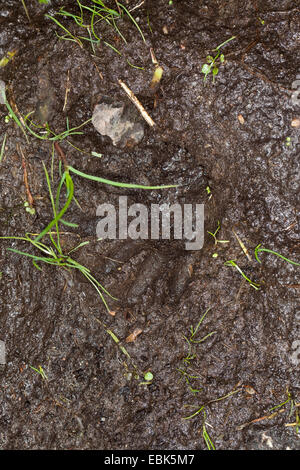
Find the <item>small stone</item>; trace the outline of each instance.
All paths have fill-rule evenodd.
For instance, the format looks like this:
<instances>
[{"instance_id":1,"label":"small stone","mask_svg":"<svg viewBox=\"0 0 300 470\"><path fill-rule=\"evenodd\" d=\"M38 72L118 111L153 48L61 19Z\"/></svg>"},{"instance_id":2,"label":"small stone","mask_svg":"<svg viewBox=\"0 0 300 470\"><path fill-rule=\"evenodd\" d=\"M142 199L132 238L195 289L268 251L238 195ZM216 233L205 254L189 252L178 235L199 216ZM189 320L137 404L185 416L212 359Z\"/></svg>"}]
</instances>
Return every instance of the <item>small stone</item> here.
<instances>
[{"instance_id":1,"label":"small stone","mask_svg":"<svg viewBox=\"0 0 300 470\"><path fill-rule=\"evenodd\" d=\"M257 393L255 389L252 387L248 385L245 386L245 390L249 395L253 395Z\"/></svg>"},{"instance_id":2,"label":"small stone","mask_svg":"<svg viewBox=\"0 0 300 470\"><path fill-rule=\"evenodd\" d=\"M291 126L297 128L299 128L300 126L300 118L294 118L291 122Z\"/></svg>"},{"instance_id":3,"label":"small stone","mask_svg":"<svg viewBox=\"0 0 300 470\"><path fill-rule=\"evenodd\" d=\"M101 102L95 106L94 112L92 118L92 122L95 128L101 135L110 137L114 146L123 148L125 147L130 148L140 143L144 136L144 128L143 123L139 114L135 107L130 103L117 102L108 97L102 97Z\"/></svg>"},{"instance_id":4,"label":"small stone","mask_svg":"<svg viewBox=\"0 0 300 470\"><path fill-rule=\"evenodd\" d=\"M241 125L242 123L242 126L245 122L245 120L243 116L241 115L243 114L239 114L238 117L238 119Z\"/></svg>"}]
</instances>

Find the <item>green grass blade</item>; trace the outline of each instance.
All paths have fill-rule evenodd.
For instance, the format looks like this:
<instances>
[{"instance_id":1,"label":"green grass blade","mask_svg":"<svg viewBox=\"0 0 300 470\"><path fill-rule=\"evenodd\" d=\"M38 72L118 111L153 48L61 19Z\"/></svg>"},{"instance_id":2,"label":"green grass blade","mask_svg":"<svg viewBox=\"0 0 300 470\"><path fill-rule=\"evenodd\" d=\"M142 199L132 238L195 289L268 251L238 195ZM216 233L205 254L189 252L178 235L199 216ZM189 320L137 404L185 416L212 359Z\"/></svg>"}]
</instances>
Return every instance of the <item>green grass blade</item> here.
<instances>
[{"instance_id":1,"label":"green grass blade","mask_svg":"<svg viewBox=\"0 0 300 470\"><path fill-rule=\"evenodd\" d=\"M50 15L46 14L45 17L51 19L53 21L62 29L71 37L73 41L77 42L82 48L83 46L83 45L79 39L75 36L59 22L57 19Z\"/></svg>"},{"instance_id":2,"label":"green grass blade","mask_svg":"<svg viewBox=\"0 0 300 470\"><path fill-rule=\"evenodd\" d=\"M53 212L54 218L56 220L55 225L57 237L57 245L53 238L51 234L50 235L51 240L53 244L60 254L62 254L62 252L60 244L60 237L59 233L57 217L56 206L53 195L52 191L51 186L49 175L45 165L42 161L45 174L48 187L49 194Z\"/></svg>"},{"instance_id":3,"label":"green grass blade","mask_svg":"<svg viewBox=\"0 0 300 470\"><path fill-rule=\"evenodd\" d=\"M234 260L229 260L224 263L225 266L232 266L236 268L237 270L242 276L254 289L259 290L260 288L260 284L256 283L247 277L245 273L242 270L237 264Z\"/></svg>"},{"instance_id":4,"label":"green grass blade","mask_svg":"<svg viewBox=\"0 0 300 470\"><path fill-rule=\"evenodd\" d=\"M125 6L118 2L116 3L124 10L136 27L140 34L142 38L144 43L146 43L146 41L142 31L138 24L130 13Z\"/></svg>"},{"instance_id":5,"label":"green grass blade","mask_svg":"<svg viewBox=\"0 0 300 470\"><path fill-rule=\"evenodd\" d=\"M74 193L74 187L72 179L69 174L66 172L64 173L66 180L68 192L68 196L67 200L65 204L58 214L56 216L47 226L35 239L35 241L39 241L40 239L44 237L45 234L49 232L54 225L57 226L58 221L59 221L67 210L72 201Z\"/></svg>"},{"instance_id":6,"label":"green grass blade","mask_svg":"<svg viewBox=\"0 0 300 470\"><path fill-rule=\"evenodd\" d=\"M7 251L9 251L31 258L36 261L41 261L50 264L55 265L59 265L59 261L57 258L56 260L51 258L42 257L35 255L29 254L31 253L21 251L16 249L11 248L7 248Z\"/></svg>"},{"instance_id":7,"label":"green grass blade","mask_svg":"<svg viewBox=\"0 0 300 470\"><path fill-rule=\"evenodd\" d=\"M21 122L12 109L10 105L7 100L5 100L5 104L9 112L9 113L18 126L22 131L26 139L27 143L29 143L28 137L22 123ZM4 95L5 97L5 94Z\"/></svg>"},{"instance_id":8,"label":"green grass blade","mask_svg":"<svg viewBox=\"0 0 300 470\"><path fill-rule=\"evenodd\" d=\"M205 407L205 405L204 405L200 408L194 413L193 414L183 418L184 419L186 420L191 419L201 413L201 412Z\"/></svg>"},{"instance_id":9,"label":"green grass blade","mask_svg":"<svg viewBox=\"0 0 300 470\"><path fill-rule=\"evenodd\" d=\"M261 244L260 244L256 246L255 251L255 257L258 262L261 263L260 259L258 257L258 253L261 252L265 252L273 254L278 257L279 257L289 263L298 266L300 266L300 264L285 257L279 253L275 251L269 249L263 248L261 248Z\"/></svg>"},{"instance_id":10,"label":"green grass blade","mask_svg":"<svg viewBox=\"0 0 300 470\"><path fill-rule=\"evenodd\" d=\"M87 179L109 185L123 188L140 189L155 190L160 189L164 189L178 187L178 185L153 186L146 186L135 184L124 183L116 182L99 177L87 174L84 173L70 166L67 169L77 175Z\"/></svg>"}]
</instances>

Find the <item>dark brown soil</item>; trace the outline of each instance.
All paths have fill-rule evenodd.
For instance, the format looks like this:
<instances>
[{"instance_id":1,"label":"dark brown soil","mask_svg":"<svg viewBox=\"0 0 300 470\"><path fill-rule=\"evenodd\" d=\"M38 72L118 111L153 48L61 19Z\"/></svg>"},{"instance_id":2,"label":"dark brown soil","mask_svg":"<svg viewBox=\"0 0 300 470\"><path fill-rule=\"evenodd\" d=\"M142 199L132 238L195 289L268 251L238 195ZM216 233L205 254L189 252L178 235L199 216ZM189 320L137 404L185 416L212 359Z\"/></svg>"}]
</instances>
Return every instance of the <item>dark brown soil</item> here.
<instances>
[{"instance_id":1,"label":"dark brown soil","mask_svg":"<svg viewBox=\"0 0 300 470\"><path fill-rule=\"evenodd\" d=\"M0 240L0 339L6 344L6 365L0 365L0 449L206 449L202 434L204 422L216 449L300 449L296 424L300 410L299 349L300 331L299 308L299 268L272 254L261 253L261 265L255 260L254 249L258 244L299 262L299 128L292 127L292 120L299 118L300 106L291 98L299 69L299 12L295 1L179 0L148 0L132 12L144 33L146 44L129 18L117 22L127 44L103 22L102 36L122 53L122 57L102 42L93 52L87 40L82 48L75 42L58 39L64 32L43 14L54 14L62 6L78 14L75 1L53 1L50 7L27 1L30 24L20 1L6 0L0 8L0 59L9 51L17 51L10 63L0 69L0 77L7 85L7 98L23 117L35 110L34 121L47 122L57 134L65 130L67 116L73 128L89 119L99 95L126 99L117 79L122 79L138 97L157 125L154 129L147 127L143 141L131 150L118 149L96 132L91 123L81 129L85 134L68 139L80 152L65 140L60 143L70 165L84 172L113 180L143 184L181 184L180 188L159 191L123 190L74 177L76 197L82 210L73 202L66 218L80 227L68 229L61 242L68 248L86 240L91 242L73 254L75 259L85 265L119 301L109 301L115 316L109 315L93 287L79 274L45 265L39 272L29 259L6 250L10 247L25 251L25 243L13 240ZM0 164L0 236L21 236L28 232L39 233L53 217L42 162L51 170L52 143L29 136L27 141L12 119L6 124L7 107L0 105L0 145L7 134L4 156ZM220 220L218 239L230 242L216 244L207 232L202 251L185 251L183 241L138 240L96 241L96 207L103 202L117 204L119 195L127 195L129 203L205 203L205 230L214 232ZM213 85L210 76L204 84L201 67L212 50L233 35L237 37L222 48L225 58ZM195 327L208 307L197 338L216 332L194 347L195 356L186 363L191 326ZM20 147L25 157L30 190L35 201L36 216L29 215L23 207L27 199ZM164 71L162 83L154 95L150 88L153 71L150 46ZM248 277L262 286L257 291L232 267L223 264L234 259ZM57 17L75 36L86 35L69 18ZM132 359L128 359L104 327L103 323L121 340ZM150 370L154 377L151 385L141 385L144 373ZM59 180L59 158L55 152L54 163L55 185ZM143 330L133 343L125 340L137 327ZM31 368L41 365L49 380L45 380ZM249 251L251 262L240 247L235 232ZM142 3L138 0L122 1L129 9ZM205 404L205 412L184 420ZM66 84L71 88L64 111ZM269 410L289 399L289 403L275 410ZM103 154L101 158L91 156L91 151ZM178 368L197 378L185 376Z\"/></svg>"}]
</instances>

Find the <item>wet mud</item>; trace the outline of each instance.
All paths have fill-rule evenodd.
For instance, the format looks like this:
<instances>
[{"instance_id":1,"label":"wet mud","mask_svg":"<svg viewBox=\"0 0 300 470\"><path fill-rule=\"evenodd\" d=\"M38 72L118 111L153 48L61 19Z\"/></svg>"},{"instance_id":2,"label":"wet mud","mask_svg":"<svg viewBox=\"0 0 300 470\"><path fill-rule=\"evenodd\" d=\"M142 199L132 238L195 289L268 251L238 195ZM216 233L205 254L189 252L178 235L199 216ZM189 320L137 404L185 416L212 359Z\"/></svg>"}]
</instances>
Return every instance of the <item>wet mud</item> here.
<instances>
[{"instance_id":1,"label":"wet mud","mask_svg":"<svg viewBox=\"0 0 300 470\"><path fill-rule=\"evenodd\" d=\"M102 42L94 44L61 39L65 32L44 14L54 15L62 5L69 11L78 14L75 2L53 0L49 6L27 1L30 23L20 1L8 0L0 8L0 59L16 50L8 64L0 68L0 79L5 82L7 99L17 116L29 116L38 126L47 123L56 135L65 131L67 117L71 128L90 120L95 106L104 95L120 103L128 100L118 81L124 80L154 121L155 127L144 124L145 136L135 147L116 148L108 137L102 137L90 122L59 144L69 165L85 173L115 181L145 185L179 184L177 188L158 190L127 189L109 186L73 175L76 200L68 209L67 220L79 227L60 226L62 247L67 251L83 242L90 242L74 252L74 259L88 268L117 300L107 299L113 314L109 314L93 286L80 273L44 264L40 272L28 258L6 250L8 247L24 251L29 247L19 240L0 240L0 340L5 343L6 358L0 366L0 449L208 449L203 434L203 424L216 449L299 449L300 375L299 267L271 253L261 251L257 262L254 249L258 245L299 263L299 126L300 101L296 93L299 70L300 12L293 1L177 1L157 0L120 2L130 8L146 40L126 15L117 24L127 43L103 21ZM40 233L53 217L43 163L54 173L53 187L59 184L60 157L50 142L24 133L8 115L6 105L0 105L0 146L6 134L6 143L0 165L0 236L22 236L26 233ZM187 251L184 240L96 240L97 206L106 203L118 206L120 196L127 196L128 204L205 204L205 236L202 250ZM211 73L204 82L202 67L215 48L233 36L221 49L225 59L213 81ZM150 88L154 70L150 47L164 72L156 91ZM77 37L88 34L68 18L54 16ZM24 160L35 211L33 215L24 209L29 194L24 181ZM125 341L137 328L143 331L131 342ZM143 384L146 371L153 373L152 383ZM223 264L233 259L246 278L233 266ZM193 332L208 309L206 315L193 337ZM41 366L46 378L34 370ZM256 290L249 280L260 285ZM39 134L42 128L32 127Z\"/></svg>"}]
</instances>

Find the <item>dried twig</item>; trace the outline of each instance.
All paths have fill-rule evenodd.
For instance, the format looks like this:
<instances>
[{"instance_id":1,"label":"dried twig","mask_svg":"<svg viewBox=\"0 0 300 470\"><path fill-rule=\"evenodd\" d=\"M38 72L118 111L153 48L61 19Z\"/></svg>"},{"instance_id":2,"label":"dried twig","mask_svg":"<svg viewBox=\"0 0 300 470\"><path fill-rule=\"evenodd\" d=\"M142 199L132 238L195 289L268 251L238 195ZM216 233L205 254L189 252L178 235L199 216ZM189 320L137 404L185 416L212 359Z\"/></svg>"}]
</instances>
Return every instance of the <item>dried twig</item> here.
<instances>
[{"instance_id":1,"label":"dried twig","mask_svg":"<svg viewBox=\"0 0 300 470\"><path fill-rule=\"evenodd\" d=\"M232 231L234 234L242 249L244 253L250 262L251 261L252 261L251 255L249 253L246 247L238 235L233 228Z\"/></svg>"},{"instance_id":2,"label":"dried twig","mask_svg":"<svg viewBox=\"0 0 300 470\"><path fill-rule=\"evenodd\" d=\"M21 146L18 143L17 146L17 150L20 155L21 155L22 161L22 165L24 176L24 182L26 190L27 198L27 200L31 208L32 208L34 204L34 200L29 187L28 179L28 175L27 171L26 162L25 156Z\"/></svg>"},{"instance_id":3,"label":"dried twig","mask_svg":"<svg viewBox=\"0 0 300 470\"><path fill-rule=\"evenodd\" d=\"M63 109L64 112L65 110L67 105L68 95L70 91L70 70L68 70L66 86L65 97Z\"/></svg>"},{"instance_id":4,"label":"dried twig","mask_svg":"<svg viewBox=\"0 0 300 470\"><path fill-rule=\"evenodd\" d=\"M68 165L67 164L67 159L65 154L60 146L58 142L54 142L54 145L55 149L64 165L65 169Z\"/></svg>"},{"instance_id":5,"label":"dried twig","mask_svg":"<svg viewBox=\"0 0 300 470\"><path fill-rule=\"evenodd\" d=\"M145 0L142 1L142 2L131 9L129 11L131 12L141 7L145 2Z\"/></svg>"},{"instance_id":6,"label":"dried twig","mask_svg":"<svg viewBox=\"0 0 300 470\"><path fill-rule=\"evenodd\" d=\"M155 127L155 123L149 115L143 106L134 94L127 86L123 81L119 79L118 81L120 85L126 93L129 98L137 108L141 114L142 116L151 127Z\"/></svg>"}]
</instances>

